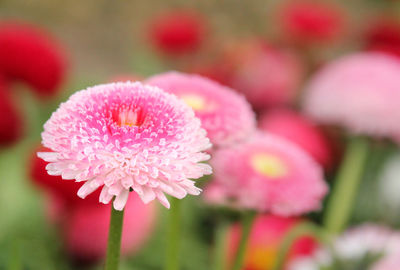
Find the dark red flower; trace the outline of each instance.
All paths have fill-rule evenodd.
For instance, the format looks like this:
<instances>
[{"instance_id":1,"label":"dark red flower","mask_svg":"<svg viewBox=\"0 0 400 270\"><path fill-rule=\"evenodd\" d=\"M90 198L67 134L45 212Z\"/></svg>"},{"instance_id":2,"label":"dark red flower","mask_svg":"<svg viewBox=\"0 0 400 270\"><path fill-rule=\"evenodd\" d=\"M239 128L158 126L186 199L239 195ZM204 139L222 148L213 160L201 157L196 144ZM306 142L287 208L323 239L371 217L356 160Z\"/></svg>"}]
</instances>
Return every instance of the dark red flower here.
<instances>
[{"instance_id":1,"label":"dark red flower","mask_svg":"<svg viewBox=\"0 0 400 270\"><path fill-rule=\"evenodd\" d=\"M152 42L155 47L165 54L178 55L192 52L199 48L205 38L206 28L204 19L197 12L190 10L176 10L161 14L151 23L150 32L150 37Z\"/></svg>"},{"instance_id":2,"label":"dark red flower","mask_svg":"<svg viewBox=\"0 0 400 270\"><path fill-rule=\"evenodd\" d=\"M338 6L328 2L322 1L302 0L304 1L288 1L282 8L280 14L282 29L285 35L291 40L302 43L313 42L329 42L334 41L343 34L345 25L345 12Z\"/></svg>"},{"instance_id":3,"label":"dark red flower","mask_svg":"<svg viewBox=\"0 0 400 270\"><path fill-rule=\"evenodd\" d=\"M59 87L63 79L65 71L65 61L63 52L58 45L49 34L34 26L25 23L15 22L0 22L0 72L9 80L20 80L31 86L33 90L42 95L53 95Z\"/></svg>"},{"instance_id":4,"label":"dark red flower","mask_svg":"<svg viewBox=\"0 0 400 270\"><path fill-rule=\"evenodd\" d=\"M96 191L88 196L87 198L83 199L77 196L77 193L82 184L74 181L76 180L64 180L59 176L52 176L48 174L45 168L48 163L37 157L37 152L43 151L48 152L52 150L43 147L39 147L41 148L36 149L32 154L30 165L30 171L31 180L42 189L61 200L61 203L69 206L73 206L77 204L100 204L98 201L100 190Z\"/></svg>"},{"instance_id":5,"label":"dark red flower","mask_svg":"<svg viewBox=\"0 0 400 270\"><path fill-rule=\"evenodd\" d=\"M400 21L392 18L379 18L374 21L368 24L369 26L366 31L365 36L365 45L367 50L381 51L389 53L400 57Z\"/></svg>"},{"instance_id":6,"label":"dark red flower","mask_svg":"<svg viewBox=\"0 0 400 270\"><path fill-rule=\"evenodd\" d=\"M22 120L15 104L14 104L7 85L4 79L0 75L0 145L3 146L10 144L14 142L21 136L23 128Z\"/></svg>"}]
</instances>

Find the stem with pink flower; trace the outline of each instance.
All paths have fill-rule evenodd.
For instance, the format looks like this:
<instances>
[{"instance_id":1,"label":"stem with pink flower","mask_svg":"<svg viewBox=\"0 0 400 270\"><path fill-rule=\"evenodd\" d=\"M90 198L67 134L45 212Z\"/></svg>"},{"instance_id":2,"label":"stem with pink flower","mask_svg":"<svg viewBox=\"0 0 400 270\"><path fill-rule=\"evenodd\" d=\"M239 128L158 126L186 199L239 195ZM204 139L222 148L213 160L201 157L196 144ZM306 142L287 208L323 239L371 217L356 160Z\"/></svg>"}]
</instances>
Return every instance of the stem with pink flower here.
<instances>
[{"instance_id":1,"label":"stem with pink flower","mask_svg":"<svg viewBox=\"0 0 400 270\"><path fill-rule=\"evenodd\" d=\"M170 202L171 206L169 212L169 222L167 236L166 258L164 270L179 270L179 252L180 246L181 214L181 203L180 199L175 198L171 198Z\"/></svg>"},{"instance_id":2,"label":"stem with pink flower","mask_svg":"<svg viewBox=\"0 0 400 270\"><path fill-rule=\"evenodd\" d=\"M108 241L106 259L105 266L105 270L117 270L119 266L120 256L120 252L122 232L123 220L124 214L124 210L120 211L116 210L112 205L111 208L111 216Z\"/></svg>"},{"instance_id":3,"label":"stem with pink flower","mask_svg":"<svg viewBox=\"0 0 400 270\"><path fill-rule=\"evenodd\" d=\"M331 196L328 202L326 214L324 218L324 224L327 230L332 233L340 233L346 226L352 213L355 197L361 181L369 149L369 143L367 138L355 137L350 139L347 147L346 152L335 181Z\"/></svg>"},{"instance_id":4,"label":"stem with pink flower","mask_svg":"<svg viewBox=\"0 0 400 270\"><path fill-rule=\"evenodd\" d=\"M244 260L247 247L247 244L251 231L256 215L256 211L247 211L243 214L241 223L242 227L241 238L239 244L238 250L236 254L232 270L238 270L242 269L242 267Z\"/></svg>"}]
</instances>

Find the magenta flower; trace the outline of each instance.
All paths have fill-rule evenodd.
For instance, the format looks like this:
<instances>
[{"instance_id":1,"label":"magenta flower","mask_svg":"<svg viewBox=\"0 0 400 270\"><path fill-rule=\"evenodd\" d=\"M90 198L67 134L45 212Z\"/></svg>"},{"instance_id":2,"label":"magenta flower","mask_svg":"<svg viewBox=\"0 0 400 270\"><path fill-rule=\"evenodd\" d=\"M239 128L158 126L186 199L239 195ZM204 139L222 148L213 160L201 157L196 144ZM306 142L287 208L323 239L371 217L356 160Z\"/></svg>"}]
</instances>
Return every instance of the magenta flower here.
<instances>
[{"instance_id":1,"label":"magenta flower","mask_svg":"<svg viewBox=\"0 0 400 270\"><path fill-rule=\"evenodd\" d=\"M114 208L121 211L125 206L130 190L135 191L146 204L157 198L166 208L170 207L164 193L183 199L187 194L198 195L200 191L192 180L211 173L211 167L201 162L209 159L209 155L202 152L210 147L210 143L193 112L188 106L173 96L155 87L145 86L138 82L132 82L98 85L76 93L54 113L45 125L42 135L43 145L54 152L38 152L39 157L50 163L45 167L50 175L61 175L63 179L74 179L79 182L85 182L78 192L78 196L83 198L102 186L99 201L107 205L115 195Z\"/></svg>"},{"instance_id":2,"label":"magenta flower","mask_svg":"<svg viewBox=\"0 0 400 270\"><path fill-rule=\"evenodd\" d=\"M240 208L244 208L286 216L302 214L319 208L322 199L327 191L327 186L323 180L322 168L302 149L289 141L273 135L257 134L251 141L234 147L222 149L215 152L211 161L215 171L215 178L206 191L206 200L211 203L226 205Z\"/></svg>"},{"instance_id":3,"label":"magenta flower","mask_svg":"<svg viewBox=\"0 0 400 270\"><path fill-rule=\"evenodd\" d=\"M254 132L256 125L255 116L245 98L235 92L231 89L223 86L209 79L196 75L191 75L174 72L169 72L149 78L146 83L157 86L167 91L176 95L194 109L196 116L200 118L203 127L207 132L212 143L218 146L225 146L245 139Z\"/></svg>"},{"instance_id":4,"label":"magenta flower","mask_svg":"<svg viewBox=\"0 0 400 270\"><path fill-rule=\"evenodd\" d=\"M343 126L353 132L375 136L383 136L390 137L400 133L400 60L396 57L380 53L359 53L340 58L327 65L319 72L314 76L308 86L308 90L306 93L304 106L307 113L320 122L327 124L337 124Z\"/></svg>"}]
</instances>

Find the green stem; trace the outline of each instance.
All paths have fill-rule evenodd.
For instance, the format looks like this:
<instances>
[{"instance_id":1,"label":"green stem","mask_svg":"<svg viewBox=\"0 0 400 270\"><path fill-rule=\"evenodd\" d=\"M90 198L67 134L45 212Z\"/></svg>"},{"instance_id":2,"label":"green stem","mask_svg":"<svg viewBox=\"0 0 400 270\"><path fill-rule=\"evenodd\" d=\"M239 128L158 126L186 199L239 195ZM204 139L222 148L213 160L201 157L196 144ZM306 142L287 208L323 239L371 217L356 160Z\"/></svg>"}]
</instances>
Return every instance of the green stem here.
<instances>
[{"instance_id":1,"label":"green stem","mask_svg":"<svg viewBox=\"0 0 400 270\"><path fill-rule=\"evenodd\" d=\"M18 239L12 244L12 248L10 250L11 256L9 256L8 266L7 269L10 270L20 270L23 268L22 265L22 259L20 246L20 242Z\"/></svg>"},{"instance_id":2,"label":"green stem","mask_svg":"<svg viewBox=\"0 0 400 270\"><path fill-rule=\"evenodd\" d=\"M115 210L113 206L111 206L111 218L110 222L108 242L106 258L105 266L105 270L117 270L119 265L122 230L123 222L124 210L121 211Z\"/></svg>"},{"instance_id":3,"label":"green stem","mask_svg":"<svg viewBox=\"0 0 400 270\"><path fill-rule=\"evenodd\" d=\"M312 223L308 222L302 222L294 227L286 233L280 245L274 265L273 270L279 270L283 269L286 259L295 240L303 236L312 236L316 238L319 242L328 243L330 242L330 237L323 229Z\"/></svg>"},{"instance_id":4,"label":"green stem","mask_svg":"<svg viewBox=\"0 0 400 270\"><path fill-rule=\"evenodd\" d=\"M237 253L236 254L232 270L238 270L242 269L242 267L244 260L248 241L252 227L256 214L256 212L252 211L247 211L247 212L243 214L242 221L242 230L241 237Z\"/></svg>"},{"instance_id":5,"label":"green stem","mask_svg":"<svg viewBox=\"0 0 400 270\"><path fill-rule=\"evenodd\" d=\"M176 198L171 198L170 203L171 203L171 207L169 211L169 219L167 245L166 255L165 270L179 270L179 257L180 241L181 219L181 201Z\"/></svg>"},{"instance_id":6,"label":"green stem","mask_svg":"<svg viewBox=\"0 0 400 270\"><path fill-rule=\"evenodd\" d=\"M227 260L226 256L227 252L227 243L226 243L229 225L228 221L222 220L217 224L216 235L215 234L214 260L214 270L226 270L226 264Z\"/></svg>"},{"instance_id":7,"label":"green stem","mask_svg":"<svg viewBox=\"0 0 400 270\"><path fill-rule=\"evenodd\" d=\"M361 182L364 167L366 162L369 146L368 140L366 138L356 137L350 140L347 147L346 152L335 181L331 196L328 202L326 213L324 220L324 225L328 231L335 234L341 232L346 227L352 212L355 198L358 189Z\"/></svg>"}]
</instances>

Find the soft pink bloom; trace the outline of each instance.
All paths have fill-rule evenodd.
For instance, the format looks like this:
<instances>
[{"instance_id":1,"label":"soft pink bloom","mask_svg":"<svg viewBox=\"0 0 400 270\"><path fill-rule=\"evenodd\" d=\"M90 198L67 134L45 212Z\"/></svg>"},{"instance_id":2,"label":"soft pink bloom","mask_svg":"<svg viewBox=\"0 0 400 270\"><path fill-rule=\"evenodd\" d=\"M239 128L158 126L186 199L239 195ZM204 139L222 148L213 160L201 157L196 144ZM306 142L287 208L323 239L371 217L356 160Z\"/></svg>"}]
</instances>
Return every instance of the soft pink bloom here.
<instances>
[{"instance_id":1,"label":"soft pink bloom","mask_svg":"<svg viewBox=\"0 0 400 270\"><path fill-rule=\"evenodd\" d=\"M275 105L288 104L292 103L295 99L299 90L303 74L303 68L299 59L294 54L287 50L275 48L263 42L248 42L244 44L240 44L233 52L236 59L235 67L231 79L230 85L235 89L244 94L255 109L263 109L269 106Z\"/></svg>"},{"instance_id":2,"label":"soft pink bloom","mask_svg":"<svg viewBox=\"0 0 400 270\"><path fill-rule=\"evenodd\" d=\"M76 258L87 261L92 261L101 259L105 255L107 246L108 232L110 221L110 205L99 206L87 205L83 205L73 209L62 224L65 243L68 252ZM154 226L155 214L156 209L154 204L149 204L145 205L137 196L130 196L125 208L124 221L123 227L121 248L122 256L137 251L145 242L150 236Z\"/></svg>"},{"instance_id":3,"label":"soft pink bloom","mask_svg":"<svg viewBox=\"0 0 400 270\"><path fill-rule=\"evenodd\" d=\"M250 236L245 256L243 270L272 270L276 261L277 256L283 240L287 233L301 222L301 220L296 218L273 216L275 215L263 215L256 218L250 234ZM290 261L300 256L304 256L311 255L317 246L316 239L310 235L304 235L300 237L297 237L291 246L288 256L287 261ZM229 237L228 257L231 263L236 253L240 240L241 232L241 224L235 224L230 228Z\"/></svg>"},{"instance_id":4,"label":"soft pink bloom","mask_svg":"<svg viewBox=\"0 0 400 270\"><path fill-rule=\"evenodd\" d=\"M169 72L149 78L146 83L160 87L166 91L174 94L180 98L193 108L197 117L201 120L202 126L206 131L212 143L218 146L227 145L238 142L247 138L254 132L256 127L255 116L250 106L243 97L232 90L206 78L200 76L174 72Z\"/></svg>"},{"instance_id":5,"label":"soft pink bloom","mask_svg":"<svg viewBox=\"0 0 400 270\"><path fill-rule=\"evenodd\" d=\"M262 114L259 120L259 126L261 130L283 137L297 144L306 151L319 163L325 168L331 168L333 164L334 158L332 147L328 139L320 128L317 126L309 119L297 112L287 109L275 109L266 113Z\"/></svg>"},{"instance_id":6,"label":"soft pink bloom","mask_svg":"<svg viewBox=\"0 0 400 270\"><path fill-rule=\"evenodd\" d=\"M61 175L63 179L74 179L79 182L85 182L79 190L77 195L83 198L102 186L99 201L107 205L115 195L114 209L123 210L131 189L137 193L146 204L156 198L166 207L170 207L164 192L180 199L189 194L198 195L200 191L192 180L211 173L211 166L200 162L209 159L209 155L202 152L210 147L209 141L200 125L200 120L194 116L193 110L177 98L155 87L145 86L138 82L134 83L128 82L100 85L77 92L54 113L44 126L44 132L42 133L43 145L54 152L38 152L39 157L50 163L45 167L50 175Z\"/></svg>"},{"instance_id":7,"label":"soft pink bloom","mask_svg":"<svg viewBox=\"0 0 400 270\"><path fill-rule=\"evenodd\" d=\"M213 180L206 191L206 200L210 203L220 204L240 208L254 209L263 212L286 216L293 215L299 215L311 211L319 209L323 198L327 191L327 186L323 179L322 168L301 148L287 140L274 135L258 134L251 141L229 148L221 149L215 152L211 161L215 172Z\"/></svg>"},{"instance_id":8,"label":"soft pink bloom","mask_svg":"<svg viewBox=\"0 0 400 270\"><path fill-rule=\"evenodd\" d=\"M400 265L400 250L398 253L383 259L382 259L375 264L372 269L373 270L398 270Z\"/></svg>"},{"instance_id":9,"label":"soft pink bloom","mask_svg":"<svg viewBox=\"0 0 400 270\"><path fill-rule=\"evenodd\" d=\"M380 53L357 53L340 58L328 64L312 78L308 86L305 94L304 107L306 112L316 120L322 123L341 125L355 133L365 134L375 136L392 136L400 132L400 60L395 57Z\"/></svg>"}]
</instances>

